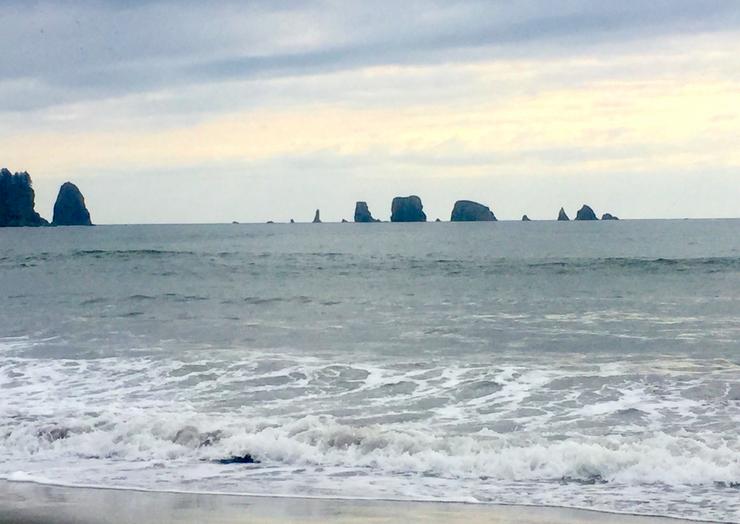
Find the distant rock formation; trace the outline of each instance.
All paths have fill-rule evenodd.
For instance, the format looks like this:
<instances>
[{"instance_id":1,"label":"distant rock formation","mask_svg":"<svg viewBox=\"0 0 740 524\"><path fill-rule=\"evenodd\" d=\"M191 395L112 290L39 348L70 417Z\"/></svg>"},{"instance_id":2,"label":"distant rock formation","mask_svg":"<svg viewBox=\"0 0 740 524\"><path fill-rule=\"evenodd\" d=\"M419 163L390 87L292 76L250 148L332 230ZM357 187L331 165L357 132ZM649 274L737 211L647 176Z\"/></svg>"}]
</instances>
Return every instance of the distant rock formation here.
<instances>
[{"instance_id":1,"label":"distant rock formation","mask_svg":"<svg viewBox=\"0 0 740 524\"><path fill-rule=\"evenodd\" d=\"M13 227L30 226L35 227L48 225L48 222L35 212L34 205L35 196L30 175L26 172L12 174L8 169L2 168L0 172L0 227Z\"/></svg>"},{"instance_id":2,"label":"distant rock formation","mask_svg":"<svg viewBox=\"0 0 740 524\"><path fill-rule=\"evenodd\" d=\"M560 221L568 221L570 220L563 207L562 209L562 206L559 212L557 220Z\"/></svg>"},{"instance_id":3,"label":"distant rock formation","mask_svg":"<svg viewBox=\"0 0 740 524\"><path fill-rule=\"evenodd\" d=\"M437 218L436 217L435 222L441 222L441 219Z\"/></svg>"},{"instance_id":4,"label":"distant rock formation","mask_svg":"<svg viewBox=\"0 0 740 524\"><path fill-rule=\"evenodd\" d=\"M395 197L392 202L392 207L391 222L426 222L427 218L426 214L423 211L423 205L421 199L415 195L405 197Z\"/></svg>"},{"instance_id":5,"label":"distant rock formation","mask_svg":"<svg viewBox=\"0 0 740 524\"><path fill-rule=\"evenodd\" d=\"M349 222L345 219L343 219L342 218L341 223L347 223Z\"/></svg>"},{"instance_id":6,"label":"distant rock formation","mask_svg":"<svg viewBox=\"0 0 740 524\"><path fill-rule=\"evenodd\" d=\"M583 205L581 209L577 213L575 220L580 221L594 221L598 219L595 213L592 208L587 205Z\"/></svg>"},{"instance_id":7,"label":"distant rock formation","mask_svg":"<svg viewBox=\"0 0 740 524\"><path fill-rule=\"evenodd\" d=\"M453 222L470 221L495 221L497 220L493 212L485 205L475 202L467 200L459 200L454 205L450 220Z\"/></svg>"},{"instance_id":8,"label":"distant rock formation","mask_svg":"<svg viewBox=\"0 0 740 524\"><path fill-rule=\"evenodd\" d=\"M532 220L525 214L524 216L523 214L521 221L527 222Z\"/></svg>"},{"instance_id":9,"label":"distant rock formation","mask_svg":"<svg viewBox=\"0 0 740 524\"><path fill-rule=\"evenodd\" d=\"M77 186L70 182L65 182L60 188L54 207L52 225L57 226L92 226L89 212L86 207L84 198Z\"/></svg>"},{"instance_id":10,"label":"distant rock formation","mask_svg":"<svg viewBox=\"0 0 740 524\"><path fill-rule=\"evenodd\" d=\"M314 219L313 219L312 223L316 224L317 223L321 223L320 215L320 211L318 208L315 213Z\"/></svg>"},{"instance_id":11,"label":"distant rock formation","mask_svg":"<svg viewBox=\"0 0 740 524\"><path fill-rule=\"evenodd\" d=\"M358 223L371 223L380 222L380 220L373 218L373 217L369 210L367 203L363 201L357 201L354 214L354 221Z\"/></svg>"},{"instance_id":12,"label":"distant rock formation","mask_svg":"<svg viewBox=\"0 0 740 524\"><path fill-rule=\"evenodd\" d=\"M295 224L295 220L291 218L290 220L290 224Z\"/></svg>"},{"instance_id":13,"label":"distant rock formation","mask_svg":"<svg viewBox=\"0 0 740 524\"><path fill-rule=\"evenodd\" d=\"M609 213L604 213L602 216L601 220L619 220L619 218Z\"/></svg>"}]
</instances>

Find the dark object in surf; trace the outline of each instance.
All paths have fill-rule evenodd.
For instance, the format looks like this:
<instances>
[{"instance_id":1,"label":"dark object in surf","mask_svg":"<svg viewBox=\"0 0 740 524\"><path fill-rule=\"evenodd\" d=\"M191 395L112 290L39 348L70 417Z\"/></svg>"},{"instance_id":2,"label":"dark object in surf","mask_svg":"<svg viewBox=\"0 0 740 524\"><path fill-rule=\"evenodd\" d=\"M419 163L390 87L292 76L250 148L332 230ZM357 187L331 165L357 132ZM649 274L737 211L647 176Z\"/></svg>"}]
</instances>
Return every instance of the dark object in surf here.
<instances>
[{"instance_id":1,"label":"dark object in surf","mask_svg":"<svg viewBox=\"0 0 740 524\"><path fill-rule=\"evenodd\" d=\"M581 209L577 213L575 220L580 221L594 221L598 220L597 216L591 207L587 205L583 205Z\"/></svg>"},{"instance_id":2,"label":"dark object in surf","mask_svg":"<svg viewBox=\"0 0 740 524\"><path fill-rule=\"evenodd\" d=\"M458 200L454 205L450 220L453 222L474 221L495 221L497 220L494 214L489 207L473 201L465 200Z\"/></svg>"},{"instance_id":3,"label":"dark object in surf","mask_svg":"<svg viewBox=\"0 0 740 524\"><path fill-rule=\"evenodd\" d=\"M34 206L35 194L33 189L30 175L26 172L12 174L8 169L2 168L0 172L0 227L15 227L30 226L35 227L48 225L48 222L35 212Z\"/></svg>"},{"instance_id":4,"label":"dark object in surf","mask_svg":"<svg viewBox=\"0 0 740 524\"><path fill-rule=\"evenodd\" d=\"M560 221L568 221L570 220L567 214L562 206L559 212L557 220Z\"/></svg>"},{"instance_id":5,"label":"dark object in surf","mask_svg":"<svg viewBox=\"0 0 740 524\"><path fill-rule=\"evenodd\" d=\"M604 215L603 213L601 220L619 220L619 218L609 213L605 213Z\"/></svg>"},{"instance_id":6,"label":"dark object in surf","mask_svg":"<svg viewBox=\"0 0 740 524\"><path fill-rule=\"evenodd\" d=\"M427 218L426 214L423 211L423 205L421 199L417 195L413 195L406 197L395 197L392 202L392 207L391 222L426 222Z\"/></svg>"},{"instance_id":7,"label":"dark object in surf","mask_svg":"<svg viewBox=\"0 0 740 524\"><path fill-rule=\"evenodd\" d=\"M89 212L86 207L84 197L76 185L70 182L65 182L60 188L54 207L52 225L57 226L92 226Z\"/></svg>"},{"instance_id":8,"label":"dark object in surf","mask_svg":"<svg viewBox=\"0 0 740 524\"><path fill-rule=\"evenodd\" d=\"M354 214L354 221L358 223L371 223L380 222L380 220L374 218L369 210L368 205L365 201L357 201Z\"/></svg>"},{"instance_id":9,"label":"dark object in surf","mask_svg":"<svg viewBox=\"0 0 740 524\"><path fill-rule=\"evenodd\" d=\"M249 454L245 454L241 456L233 456L228 458L222 459L215 461L220 464L228 465L233 464L258 464L261 462L256 459Z\"/></svg>"}]
</instances>

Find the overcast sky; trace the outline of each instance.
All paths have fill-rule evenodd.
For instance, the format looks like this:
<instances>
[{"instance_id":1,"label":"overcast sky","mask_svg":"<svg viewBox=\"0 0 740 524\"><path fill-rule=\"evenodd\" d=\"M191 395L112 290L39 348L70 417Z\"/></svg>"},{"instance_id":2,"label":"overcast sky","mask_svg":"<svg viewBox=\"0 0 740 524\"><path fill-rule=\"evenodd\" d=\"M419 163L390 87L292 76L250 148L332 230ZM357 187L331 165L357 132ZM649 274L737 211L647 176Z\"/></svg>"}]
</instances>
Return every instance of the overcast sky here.
<instances>
[{"instance_id":1,"label":"overcast sky","mask_svg":"<svg viewBox=\"0 0 740 524\"><path fill-rule=\"evenodd\" d=\"M740 2L733 0L499 0L313 1L58 1L0 0L0 167L32 173L39 211L48 218L60 183L70 179L81 188L96 223L310 220L319 207L325 220L351 219L355 200L367 200L373 214L387 220L393 195L419 194L430 217L448 219L454 200L465 198L489 204L500 219L554 218L562 205L572 214L582 203L625 217L740 217Z\"/></svg>"}]
</instances>

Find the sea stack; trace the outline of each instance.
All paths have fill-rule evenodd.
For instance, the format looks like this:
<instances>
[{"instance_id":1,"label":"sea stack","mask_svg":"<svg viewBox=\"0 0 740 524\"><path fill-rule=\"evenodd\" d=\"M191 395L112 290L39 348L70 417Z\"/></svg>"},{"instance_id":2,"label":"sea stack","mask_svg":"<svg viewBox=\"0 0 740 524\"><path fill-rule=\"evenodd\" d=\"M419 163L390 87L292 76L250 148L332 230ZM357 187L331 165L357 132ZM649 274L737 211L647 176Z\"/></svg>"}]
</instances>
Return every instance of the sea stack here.
<instances>
[{"instance_id":1,"label":"sea stack","mask_svg":"<svg viewBox=\"0 0 740 524\"><path fill-rule=\"evenodd\" d=\"M320 215L320 211L318 208L315 213L314 219L313 219L312 223L316 224L317 223L321 223Z\"/></svg>"},{"instance_id":2,"label":"sea stack","mask_svg":"<svg viewBox=\"0 0 740 524\"><path fill-rule=\"evenodd\" d=\"M0 227L13 227L30 226L35 227L48 225L48 222L35 212L34 206L35 194L33 190L30 175L26 172L12 174L8 169L2 168L0 172Z\"/></svg>"},{"instance_id":3,"label":"sea stack","mask_svg":"<svg viewBox=\"0 0 740 524\"><path fill-rule=\"evenodd\" d=\"M92 226L89 212L86 207L84 197L76 185L70 182L65 182L60 188L54 207L52 225L57 226Z\"/></svg>"},{"instance_id":4,"label":"sea stack","mask_svg":"<svg viewBox=\"0 0 740 524\"><path fill-rule=\"evenodd\" d=\"M532 220L525 214L524 216L523 214L521 221L527 222Z\"/></svg>"},{"instance_id":5,"label":"sea stack","mask_svg":"<svg viewBox=\"0 0 740 524\"><path fill-rule=\"evenodd\" d=\"M619 220L619 218L609 213L605 213L604 215L603 213L601 220Z\"/></svg>"},{"instance_id":6,"label":"sea stack","mask_svg":"<svg viewBox=\"0 0 740 524\"><path fill-rule=\"evenodd\" d=\"M587 205L583 205L581 209L577 213L575 220L580 221L594 221L598 219L595 213L592 208Z\"/></svg>"},{"instance_id":7,"label":"sea stack","mask_svg":"<svg viewBox=\"0 0 740 524\"><path fill-rule=\"evenodd\" d=\"M563 207L562 209L562 206L559 212L557 220L560 221L568 221L570 220Z\"/></svg>"},{"instance_id":8,"label":"sea stack","mask_svg":"<svg viewBox=\"0 0 740 524\"><path fill-rule=\"evenodd\" d=\"M369 210L367 202L362 201L357 201L354 214L354 221L357 223L371 223L380 222L380 220L374 218Z\"/></svg>"},{"instance_id":9,"label":"sea stack","mask_svg":"<svg viewBox=\"0 0 740 524\"><path fill-rule=\"evenodd\" d=\"M392 207L391 222L426 222L427 218L426 214L423 211L423 205L421 199L415 195L405 197L395 197L392 202Z\"/></svg>"},{"instance_id":10,"label":"sea stack","mask_svg":"<svg viewBox=\"0 0 740 524\"><path fill-rule=\"evenodd\" d=\"M495 221L497 220L493 212L485 205L475 202L467 200L459 200L454 205L450 220L453 222L474 221Z\"/></svg>"}]
</instances>

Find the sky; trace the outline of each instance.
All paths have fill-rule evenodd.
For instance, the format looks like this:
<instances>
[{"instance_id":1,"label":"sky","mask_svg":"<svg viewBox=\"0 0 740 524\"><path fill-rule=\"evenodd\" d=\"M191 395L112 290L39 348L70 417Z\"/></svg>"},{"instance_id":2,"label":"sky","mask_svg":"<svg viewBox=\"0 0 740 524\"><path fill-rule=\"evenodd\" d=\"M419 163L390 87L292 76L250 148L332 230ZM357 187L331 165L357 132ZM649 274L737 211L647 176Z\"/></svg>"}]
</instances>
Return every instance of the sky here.
<instances>
[{"instance_id":1,"label":"sky","mask_svg":"<svg viewBox=\"0 0 740 524\"><path fill-rule=\"evenodd\" d=\"M352 220L355 200L366 200L375 216L388 220L393 196L419 194L430 218L448 219L455 199L470 199L489 205L500 219L554 219L562 205L572 215L583 204L627 218L739 217L740 205L740 2L733 0L469 0L334 0L172 1L0 0L0 167L32 174L38 211L48 219L60 184L70 179L81 188L95 223L155 223L309 221L318 207L325 221Z\"/></svg>"}]
</instances>

